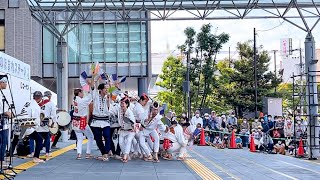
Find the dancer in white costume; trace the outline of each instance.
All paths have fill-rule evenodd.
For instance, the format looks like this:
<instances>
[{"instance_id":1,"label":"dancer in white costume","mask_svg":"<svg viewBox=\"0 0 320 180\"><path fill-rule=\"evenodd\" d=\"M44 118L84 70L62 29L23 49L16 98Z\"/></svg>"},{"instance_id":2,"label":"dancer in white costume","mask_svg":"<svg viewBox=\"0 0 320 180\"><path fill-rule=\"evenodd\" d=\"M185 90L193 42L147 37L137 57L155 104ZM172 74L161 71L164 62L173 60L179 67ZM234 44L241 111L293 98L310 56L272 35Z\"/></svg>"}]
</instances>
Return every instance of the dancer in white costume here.
<instances>
[{"instance_id":1,"label":"dancer in white costume","mask_svg":"<svg viewBox=\"0 0 320 180\"><path fill-rule=\"evenodd\" d=\"M131 150L132 140L133 140L135 135L134 126L136 122L135 123L135 118L133 113L129 107L130 103L129 99L127 97L123 97L120 102L120 106L116 106L117 108L118 118L118 122L121 128L120 127L119 136L119 142L121 150L123 154L123 158L122 161L126 163L127 162L128 162L130 150Z\"/></svg>"},{"instance_id":2,"label":"dancer in white costume","mask_svg":"<svg viewBox=\"0 0 320 180\"><path fill-rule=\"evenodd\" d=\"M75 89L74 92L74 102L73 100L74 110L72 122L72 128L75 132L77 139L77 158L78 160L82 158L81 156L82 152L82 143L86 136L88 139L86 154L85 158L87 159L92 158L91 151L94 139L93 133L92 133L91 129L88 124L88 120L89 104L90 104L92 100L92 96L93 95L89 94L85 96L83 90L79 89Z\"/></svg>"},{"instance_id":3,"label":"dancer in white costume","mask_svg":"<svg viewBox=\"0 0 320 180\"><path fill-rule=\"evenodd\" d=\"M159 162L158 156L159 148L159 142L160 144L159 135L157 131L156 131L159 121L161 121L161 115L158 114L159 110L159 104L156 102L154 102L150 113L148 119L142 122L141 121L141 126L142 126L139 133L139 142L140 146L144 152L145 153L145 157L144 160L146 161L150 161L154 160L155 162ZM146 138L149 138L151 134L154 140L154 145L152 149L154 153L154 159L152 159L151 153L146 142Z\"/></svg>"},{"instance_id":4,"label":"dancer in white costume","mask_svg":"<svg viewBox=\"0 0 320 180\"><path fill-rule=\"evenodd\" d=\"M166 149L167 153L163 158L167 160L172 160L173 158L173 154L179 153L178 154L177 160L184 160L184 155L186 152L186 147L188 143L188 141L185 137L183 132L183 128L175 120L170 122L172 124L169 131L168 132L163 134L164 142L166 139L169 140L169 144L170 143ZM162 145L161 148L164 148Z\"/></svg>"}]
</instances>

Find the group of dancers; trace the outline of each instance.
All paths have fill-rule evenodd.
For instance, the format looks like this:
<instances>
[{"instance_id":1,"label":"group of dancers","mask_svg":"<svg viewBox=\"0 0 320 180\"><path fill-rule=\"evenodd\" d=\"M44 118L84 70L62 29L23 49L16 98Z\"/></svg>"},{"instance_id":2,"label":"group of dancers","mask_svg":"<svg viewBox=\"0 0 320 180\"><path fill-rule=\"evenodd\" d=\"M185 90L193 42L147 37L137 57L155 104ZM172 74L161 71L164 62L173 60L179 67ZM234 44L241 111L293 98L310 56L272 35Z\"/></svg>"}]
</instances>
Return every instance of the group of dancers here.
<instances>
[{"instance_id":1,"label":"group of dancers","mask_svg":"<svg viewBox=\"0 0 320 180\"><path fill-rule=\"evenodd\" d=\"M139 158L148 161L159 162L160 155L165 159L172 160L175 154L177 154L177 160L184 160L188 139L181 125L174 119L167 125L162 122L162 117L159 113L161 107L156 101L152 101L146 94L141 95L138 100L123 93L117 94L116 98L107 90L111 87L111 83L100 83L89 78L85 80L90 87L90 91L86 91L82 88L74 89L73 110L71 117L71 126L75 133L77 138L77 154L76 159L83 159L82 150L83 140L87 138L85 158L88 159L94 158L92 151L94 140L102 156L95 157L98 160L107 161L111 158L117 159L125 163L132 158ZM35 91L30 102L26 103L21 112L33 122L33 126L19 127L16 123L14 134L10 149L11 154L15 149L18 141L27 136L30 138L30 145L33 152L28 156L33 158L33 162L38 163L46 162L39 158L42 149L46 148L46 157L49 158L50 154L50 133L49 129L57 121L56 108L53 102L51 102L51 95L50 91L45 92ZM2 140L0 143L0 160L4 162L5 151L8 141L2 141L9 139L9 120L12 115L8 106L0 105L1 115L6 117L1 123L0 137ZM6 89L7 80L3 77L0 81L0 89ZM112 84L119 89L119 83ZM42 119L50 119L50 121L45 121ZM34 147L33 142L35 142L35 149Z\"/></svg>"},{"instance_id":2,"label":"group of dancers","mask_svg":"<svg viewBox=\"0 0 320 180\"><path fill-rule=\"evenodd\" d=\"M183 160L188 142L183 132L183 128L174 120L170 122L170 127L161 121L162 117L159 113L160 107L156 101L152 101L148 96L144 94L137 100L124 93L120 93L116 98L111 98L112 94L107 91L111 85L104 83L98 84L90 79L86 79L91 88L89 92L86 92L82 89L75 89L73 106L74 110L72 120L72 128L75 132L77 139L77 159L82 159L82 143L86 136L88 140L85 158L93 158L91 152L94 139L102 155L95 158L99 160L107 161L112 157L126 163L132 158L140 158L146 161L150 161L159 162L159 153L166 159L173 159L173 154L178 154L177 160ZM114 84L118 88L119 84ZM92 104L92 109L88 107Z\"/></svg>"}]
</instances>

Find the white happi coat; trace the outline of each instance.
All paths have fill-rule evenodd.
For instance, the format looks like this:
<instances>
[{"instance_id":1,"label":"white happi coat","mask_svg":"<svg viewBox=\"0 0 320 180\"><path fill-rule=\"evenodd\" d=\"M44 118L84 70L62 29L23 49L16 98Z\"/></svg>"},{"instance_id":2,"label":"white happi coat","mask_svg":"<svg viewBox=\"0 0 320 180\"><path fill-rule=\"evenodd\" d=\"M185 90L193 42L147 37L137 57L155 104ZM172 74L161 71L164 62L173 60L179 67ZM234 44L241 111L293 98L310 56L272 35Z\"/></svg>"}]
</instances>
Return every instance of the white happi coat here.
<instances>
[{"instance_id":1,"label":"white happi coat","mask_svg":"<svg viewBox=\"0 0 320 180\"><path fill-rule=\"evenodd\" d=\"M119 138L119 143L121 150L123 153L124 154L129 154L129 153L131 149L132 141L135 135L134 129L136 121L133 113L130 108L127 108L126 112L123 112L119 104L118 103L115 107L118 114L118 124L120 125ZM134 122L134 124L124 122L124 118L127 118Z\"/></svg>"},{"instance_id":2,"label":"white happi coat","mask_svg":"<svg viewBox=\"0 0 320 180\"><path fill-rule=\"evenodd\" d=\"M89 104L90 104L92 100L92 96L89 94L82 98L78 96L77 95L74 101L74 110L73 115L75 116L82 117L86 117L88 116L89 108ZM80 124L73 121L72 124L72 129L75 130L80 130L79 127Z\"/></svg>"},{"instance_id":3,"label":"white happi coat","mask_svg":"<svg viewBox=\"0 0 320 180\"><path fill-rule=\"evenodd\" d=\"M91 129L87 123L86 126L84 130L80 130L80 121L74 120L72 120L72 128L74 131L76 135L77 139L77 152L78 154L82 154L82 143L85 138L85 135L88 139L88 140L86 152L87 154L91 154L91 150L93 145L94 140L94 136ZM82 98L78 96L77 95L74 101L74 110L73 115L75 116L82 117L86 117L87 120L87 118L89 110L89 104L90 104L92 100L92 96L90 93Z\"/></svg>"},{"instance_id":4,"label":"white happi coat","mask_svg":"<svg viewBox=\"0 0 320 180\"><path fill-rule=\"evenodd\" d=\"M165 138L169 139L172 143L172 144L167 151L172 154L173 153L179 153L179 155L178 156L182 158L184 154L186 151L186 147L188 143L188 142L187 138L186 140L184 134L183 129L178 123L175 128L174 126L174 133L170 132L170 129L167 133L163 134L163 138L165 139Z\"/></svg>"},{"instance_id":5,"label":"white happi coat","mask_svg":"<svg viewBox=\"0 0 320 180\"><path fill-rule=\"evenodd\" d=\"M96 89L92 91L93 105L93 116L102 117L106 117L114 114L111 112L113 107L111 102L108 110L108 100L106 96L102 98ZM91 124L92 127L98 127L103 128L109 126L110 126L110 121L94 120L93 121Z\"/></svg>"},{"instance_id":6,"label":"white happi coat","mask_svg":"<svg viewBox=\"0 0 320 180\"><path fill-rule=\"evenodd\" d=\"M29 118L36 118L35 121L35 126L27 128L27 129L23 136L26 136L31 134L39 127L40 123L40 119L41 109L37 102L33 99L32 99L29 106L26 108L28 116L27 114L28 119Z\"/></svg>"}]
</instances>

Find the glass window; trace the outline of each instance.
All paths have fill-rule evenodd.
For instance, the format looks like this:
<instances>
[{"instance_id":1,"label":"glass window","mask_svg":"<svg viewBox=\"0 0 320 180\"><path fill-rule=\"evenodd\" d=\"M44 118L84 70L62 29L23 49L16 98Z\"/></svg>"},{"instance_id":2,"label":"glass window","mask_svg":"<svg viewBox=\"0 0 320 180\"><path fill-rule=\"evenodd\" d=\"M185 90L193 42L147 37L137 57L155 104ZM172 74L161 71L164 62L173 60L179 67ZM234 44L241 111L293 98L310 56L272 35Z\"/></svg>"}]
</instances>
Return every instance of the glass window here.
<instances>
[{"instance_id":1,"label":"glass window","mask_svg":"<svg viewBox=\"0 0 320 180\"><path fill-rule=\"evenodd\" d=\"M118 62L128 62L128 53L122 52L118 52L117 56L118 60Z\"/></svg>"},{"instance_id":2,"label":"glass window","mask_svg":"<svg viewBox=\"0 0 320 180\"><path fill-rule=\"evenodd\" d=\"M53 44L55 44L55 40L54 37L47 29L43 28L43 63L54 63L54 58L55 58L54 53L55 51L53 50L57 47Z\"/></svg>"},{"instance_id":3,"label":"glass window","mask_svg":"<svg viewBox=\"0 0 320 180\"><path fill-rule=\"evenodd\" d=\"M116 62L116 57L117 59L116 52L116 51L112 52L107 52L105 55L105 61L108 62Z\"/></svg>"},{"instance_id":4,"label":"glass window","mask_svg":"<svg viewBox=\"0 0 320 180\"><path fill-rule=\"evenodd\" d=\"M79 32L80 50L80 58L81 62L92 62L91 57L91 44L92 46L91 39L91 25L89 24L83 24L78 27L80 27Z\"/></svg>"},{"instance_id":5,"label":"glass window","mask_svg":"<svg viewBox=\"0 0 320 180\"><path fill-rule=\"evenodd\" d=\"M79 60L78 50L78 46L79 42L77 36L78 38L78 28L73 29L71 32L70 31L67 35L68 54L68 62L78 62Z\"/></svg>"}]
</instances>

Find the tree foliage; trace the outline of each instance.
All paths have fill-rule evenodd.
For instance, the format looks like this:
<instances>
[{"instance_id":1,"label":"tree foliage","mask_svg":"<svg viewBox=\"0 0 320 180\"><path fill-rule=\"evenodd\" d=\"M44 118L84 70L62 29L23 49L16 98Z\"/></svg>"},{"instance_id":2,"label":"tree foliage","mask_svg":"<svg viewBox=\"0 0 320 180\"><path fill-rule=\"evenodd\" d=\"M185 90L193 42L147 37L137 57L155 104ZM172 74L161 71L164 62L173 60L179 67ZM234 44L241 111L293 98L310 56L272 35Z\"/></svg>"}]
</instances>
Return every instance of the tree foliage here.
<instances>
[{"instance_id":1,"label":"tree foliage","mask_svg":"<svg viewBox=\"0 0 320 180\"><path fill-rule=\"evenodd\" d=\"M241 117L245 111L254 112L255 110L255 89L254 72L254 68L253 49L249 41L244 43L237 43L237 49L239 53L239 59L232 63L232 68L228 67L226 62L221 62L218 67L219 71L221 75L219 78L220 93L221 97L226 99L226 102L235 108ZM267 51L263 50L261 46L257 53L257 70L256 68L257 76L257 106L258 111L262 111L262 97L273 97L278 96L276 92L274 92L275 87L277 87L281 81L281 79L276 77L274 73L269 70L268 65L269 67L270 58Z\"/></svg>"}]
</instances>

